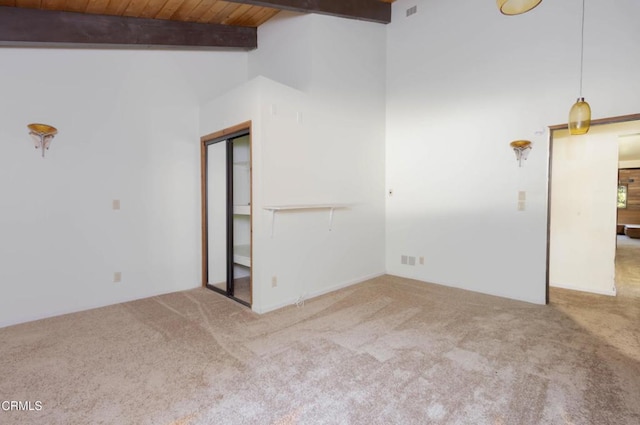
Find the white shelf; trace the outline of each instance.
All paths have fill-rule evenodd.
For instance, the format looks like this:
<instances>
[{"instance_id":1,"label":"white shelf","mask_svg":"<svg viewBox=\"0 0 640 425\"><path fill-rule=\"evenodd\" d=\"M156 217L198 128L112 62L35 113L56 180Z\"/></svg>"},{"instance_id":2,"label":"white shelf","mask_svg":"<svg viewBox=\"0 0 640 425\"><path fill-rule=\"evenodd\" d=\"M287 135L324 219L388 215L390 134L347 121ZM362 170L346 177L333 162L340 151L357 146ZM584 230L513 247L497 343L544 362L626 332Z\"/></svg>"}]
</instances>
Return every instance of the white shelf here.
<instances>
[{"instance_id":1,"label":"white shelf","mask_svg":"<svg viewBox=\"0 0 640 425\"><path fill-rule=\"evenodd\" d=\"M251 250L250 245L238 245L234 246L234 263L242 265L247 267L251 267Z\"/></svg>"},{"instance_id":2,"label":"white shelf","mask_svg":"<svg viewBox=\"0 0 640 425\"><path fill-rule=\"evenodd\" d=\"M329 225L328 230L331 231L332 227L334 210L339 209L348 208L350 204L302 204L298 205L288 205L266 206L262 208L272 212L271 222L271 236L273 238L275 222L275 213L279 211L294 211L327 210L329 211Z\"/></svg>"},{"instance_id":3,"label":"white shelf","mask_svg":"<svg viewBox=\"0 0 640 425\"><path fill-rule=\"evenodd\" d=\"M234 215L251 215L251 206L249 205L234 205L233 212Z\"/></svg>"},{"instance_id":4,"label":"white shelf","mask_svg":"<svg viewBox=\"0 0 640 425\"><path fill-rule=\"evenodd\" d=\"M286 205L272 206L268 206L262 207L266 210L276 211L291 210L300 210L327 209L331 209L346 208L350 206L349 204L302 204L298 205Z\"/></svg>"}]
</instances>

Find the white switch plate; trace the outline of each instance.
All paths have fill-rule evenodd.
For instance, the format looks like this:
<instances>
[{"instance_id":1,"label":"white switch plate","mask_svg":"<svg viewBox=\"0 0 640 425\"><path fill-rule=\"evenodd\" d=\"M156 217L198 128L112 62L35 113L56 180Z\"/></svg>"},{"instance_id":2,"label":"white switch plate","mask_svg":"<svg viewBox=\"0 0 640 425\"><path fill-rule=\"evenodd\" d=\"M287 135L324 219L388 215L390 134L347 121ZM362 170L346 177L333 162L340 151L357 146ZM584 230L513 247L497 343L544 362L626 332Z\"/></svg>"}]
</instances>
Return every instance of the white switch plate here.
<instances>
[{"instance_id":1,"label":"white switch plate","mask_svg":"<svg viewBox=\"0 0 640 425\"><path fill-rule=\"evenodd\" d=\"M113 210L120 210L120 200L118 199L114 199L112 202L112 206Z\"/></svg>"}]
</instances>

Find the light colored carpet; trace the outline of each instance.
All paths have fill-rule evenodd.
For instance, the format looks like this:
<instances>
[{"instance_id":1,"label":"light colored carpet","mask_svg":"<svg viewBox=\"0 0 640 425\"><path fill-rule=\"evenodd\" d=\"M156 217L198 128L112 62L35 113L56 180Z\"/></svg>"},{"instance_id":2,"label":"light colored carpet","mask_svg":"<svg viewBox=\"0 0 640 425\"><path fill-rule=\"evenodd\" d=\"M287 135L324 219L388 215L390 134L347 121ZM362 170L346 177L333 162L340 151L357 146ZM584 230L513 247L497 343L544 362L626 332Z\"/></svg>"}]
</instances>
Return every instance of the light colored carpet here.
<instances>
[{"instance_id":1,"label":"light colored carpet","mask_svg":"<svg viewBox=\"0 0 640 425\"><path fill-rule=\"evenodd\" d=\"M42 402L42 411L0 411L1 424L148 424L159 425L232 424L518 424L640 424L640 299L631 296L607 297L554 289L550 306L538 306L389 276L385 276L307 301L303 307L291 307L261 316L206 288L176 293L0 329L0 399Z\"/></svg>"}]
</instances>

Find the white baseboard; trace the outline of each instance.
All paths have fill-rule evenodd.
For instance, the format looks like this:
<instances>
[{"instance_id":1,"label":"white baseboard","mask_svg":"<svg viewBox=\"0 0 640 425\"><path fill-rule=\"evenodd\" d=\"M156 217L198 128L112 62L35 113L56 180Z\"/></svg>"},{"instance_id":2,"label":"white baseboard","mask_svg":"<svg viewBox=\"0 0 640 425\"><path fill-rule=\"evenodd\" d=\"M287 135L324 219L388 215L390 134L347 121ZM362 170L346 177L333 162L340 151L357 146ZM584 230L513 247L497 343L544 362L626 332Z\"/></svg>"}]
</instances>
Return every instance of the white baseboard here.
<instances>
[{"instance_id":1,"label":"white baseboard","mask_svg":"<svg viewBox=\"0 0 640 425\"><path fill-rule=\"evenodd\" d=\"M344 288L375 278L385 275L385 272L379 272L346 281L315 291L309 293L305 295L304 300L307 301L313 298ZM300 297L294 297L281 302L263 307L259 309L254 309L253 311L259 314L263 314L288 306L296 304Z\"/></svg>"},{"instance_id":2,"label":"white baseboard","mask_svg":"<svg viewBox=\"0 0 640 425\"><path fill-rule=\"evenodd\" d=\"M590 293L602 295L612 296L616 296L617 292L615 285L609 290L604 290L596 289L596 290L573 285L553 283L550 283L550 287L552 287L571 290Z\"/></svg>"},{"instance_id":3,"label":"white baseboard","mask_svg":"<svg viewBox=\"0 0 640 425\"><path fill-rule=\"evenodd\" d=\"M413 276L407 273L397 272L396 271L390 272L388 270L387 275L409 279L428 284L432 284L440 286L472 292L512 300L525 302L540 305L545 305L544 291L540 298L528 298L516 297L512 294L509 294L487 291L482 288L471 288L449 283L440 282L434 279Z\"/></svg>"}]
</instances>

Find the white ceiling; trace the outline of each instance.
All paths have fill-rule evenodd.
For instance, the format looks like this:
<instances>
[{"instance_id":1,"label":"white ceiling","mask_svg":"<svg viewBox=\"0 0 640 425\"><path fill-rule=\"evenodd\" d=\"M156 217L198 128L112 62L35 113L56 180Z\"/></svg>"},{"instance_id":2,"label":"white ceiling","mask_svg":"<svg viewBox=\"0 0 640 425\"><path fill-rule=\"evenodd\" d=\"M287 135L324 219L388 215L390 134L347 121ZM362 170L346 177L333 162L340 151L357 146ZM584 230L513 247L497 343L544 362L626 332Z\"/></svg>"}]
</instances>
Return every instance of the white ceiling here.
<instances>
[{"instance_id":1,"label":"white ceiling","mask_svg":"<svg viewBox=\"0 0 640 425\"><path fill-rule=\"evenodd\" d=\"M619 161L627 161L640 160L640 133L635 133L637 134L623 135L618 137L619 147Z\"/></svg>"}]
</instances>

